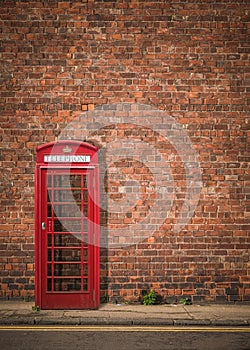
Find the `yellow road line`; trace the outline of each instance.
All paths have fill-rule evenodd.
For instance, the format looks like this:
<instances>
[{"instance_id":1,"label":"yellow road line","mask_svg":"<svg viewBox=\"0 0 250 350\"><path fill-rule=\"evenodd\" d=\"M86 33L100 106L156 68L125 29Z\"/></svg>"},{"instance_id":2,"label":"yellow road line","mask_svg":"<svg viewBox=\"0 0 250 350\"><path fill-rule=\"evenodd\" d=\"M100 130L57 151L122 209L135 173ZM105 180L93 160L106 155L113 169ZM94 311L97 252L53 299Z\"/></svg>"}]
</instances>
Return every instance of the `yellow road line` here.
<instances>
[{"instance_id":1,"label":"yellow road line","mask_svg":"<svg viewBox=\"0 0 250 350\"><path fill-rule=\"evenodd\" d=\"M165 326L167 327L159 326L111 326L37 326L0 326L0 331L48 331L53 332L64 331L100 332L201 332L232 333L236 333L241 332L246 333L250 332L250 327L188 327L173 327Z\"/></svg>"}]
</instances>

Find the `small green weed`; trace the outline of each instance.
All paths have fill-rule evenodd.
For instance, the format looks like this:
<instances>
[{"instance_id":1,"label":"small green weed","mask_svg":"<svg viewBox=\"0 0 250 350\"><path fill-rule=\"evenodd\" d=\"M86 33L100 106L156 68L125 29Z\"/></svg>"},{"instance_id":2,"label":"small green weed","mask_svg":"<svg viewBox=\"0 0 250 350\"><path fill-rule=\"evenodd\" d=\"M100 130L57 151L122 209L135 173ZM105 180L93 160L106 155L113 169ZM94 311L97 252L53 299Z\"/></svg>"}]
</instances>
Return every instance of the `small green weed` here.
<instances>
[{"instance_id":1,"label":"small green weed","mask_svg":"<svg viewBox=\"0 0 250 350\"><path fill-rule=\"evenodd\" d=\"M184 305L191 305L192 304L191 300L187 297L186 298L182 298L180 299L180 303L182 303Z\"/></svg>"},{"instance_id":2,"label":"small green weed","mask_svg":"<svg viewBox=\"0 0 250 350\"><path fill-rule=\"evenodd\" d=\"M32 306L32 311L39 312L40 311L40 307L38 306Z\"/></svg>"},{"instance_id":3,"label":"small green weed","mask_svg":"<svg viewBox=\"0 0 250 350\"><path fill-rule=\"evenodd\" d=\"M143 304L146 305L154 305L156 302L157 298L157 294L153 291L151 290L148 294L144 296L143 300Z\"/></svg>"}]
</instances>

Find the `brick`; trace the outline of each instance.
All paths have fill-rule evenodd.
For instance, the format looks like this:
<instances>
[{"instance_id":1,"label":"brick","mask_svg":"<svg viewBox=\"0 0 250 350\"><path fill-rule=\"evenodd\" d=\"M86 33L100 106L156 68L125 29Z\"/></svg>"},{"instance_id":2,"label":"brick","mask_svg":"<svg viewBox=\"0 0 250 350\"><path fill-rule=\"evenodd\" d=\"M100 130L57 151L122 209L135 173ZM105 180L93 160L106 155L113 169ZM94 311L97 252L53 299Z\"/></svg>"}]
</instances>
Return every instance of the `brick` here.
<instances>
[{"instance_id":1,"label":"brick","mask_svg":"<svg viewBox=\"0 0 250 350\"><path fill-rule=\"evenodd\" d=\"M13 268L11 264L6 264L5 266L5 270L12 270L12 268Z\"/></svg>"}]
</instances>

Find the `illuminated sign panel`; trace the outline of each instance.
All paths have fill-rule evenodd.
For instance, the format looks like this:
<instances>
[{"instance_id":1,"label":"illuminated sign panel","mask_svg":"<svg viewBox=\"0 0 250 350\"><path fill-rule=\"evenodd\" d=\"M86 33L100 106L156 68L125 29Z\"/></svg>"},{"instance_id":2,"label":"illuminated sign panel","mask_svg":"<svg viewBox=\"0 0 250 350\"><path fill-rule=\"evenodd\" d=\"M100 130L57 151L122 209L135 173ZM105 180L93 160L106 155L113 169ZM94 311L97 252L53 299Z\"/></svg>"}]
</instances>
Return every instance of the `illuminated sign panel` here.
<instances>
[{"instance_id":1,"label":"illuminated sign panel","mask_svg":"<svg viewBox=\"0 0 250 350\"><path fill-rule=\"evenodd\" d=\"M44 162L49 163L53 162L54 163L86 163L90 162L90 155L44 155Z\"/></svg>"}]
</instances>

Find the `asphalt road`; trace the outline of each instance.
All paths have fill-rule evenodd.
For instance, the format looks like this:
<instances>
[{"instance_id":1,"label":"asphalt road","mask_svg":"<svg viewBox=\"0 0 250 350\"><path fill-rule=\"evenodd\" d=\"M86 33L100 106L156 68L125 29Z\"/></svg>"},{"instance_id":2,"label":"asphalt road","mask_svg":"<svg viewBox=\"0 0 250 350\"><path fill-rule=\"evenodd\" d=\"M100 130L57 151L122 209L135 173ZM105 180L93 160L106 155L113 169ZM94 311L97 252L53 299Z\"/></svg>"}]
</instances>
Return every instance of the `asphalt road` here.
<instances>
[{"instance_id":1,"label":"asphalt road","mask_svg":"<svg viewBox=\"0 0 250 350\"><path fill-rule=\"evenodd\" d=\"M197 349L204 350L250 350L250 328L210 328L144 327L61 327L14 327L0 327L0 350L68 350L72 349L97 350L144 350L148 349L153 350L193 350Z\"/></svg>"}]
</instances>

